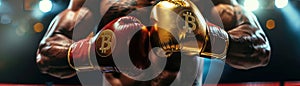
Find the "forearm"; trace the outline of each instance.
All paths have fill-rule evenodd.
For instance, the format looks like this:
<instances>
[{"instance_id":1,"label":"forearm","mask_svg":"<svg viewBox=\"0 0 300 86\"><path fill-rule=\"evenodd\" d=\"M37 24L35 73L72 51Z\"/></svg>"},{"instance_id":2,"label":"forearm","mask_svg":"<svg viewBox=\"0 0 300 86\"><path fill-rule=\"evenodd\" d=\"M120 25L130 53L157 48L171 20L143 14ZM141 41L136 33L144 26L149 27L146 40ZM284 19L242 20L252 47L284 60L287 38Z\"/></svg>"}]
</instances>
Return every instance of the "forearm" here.
<instances>
[{"instance_id":1,"label":"forearm","mask_svg":"<svg viewBox=\"0 0 300 86\"><path fill-rule=\"evenodd\" d=\"M248 69L256 67L265 66L268 62L270 58L270 47L269 42L266 35L265 35L256 18L254 14L243 9L241 6L222 2L217 5L214 8L219 14L222 20L225 29L228 35L229 39L229 43L228 50L226 56L226 63L227 63L231 66L240 69ZM235 0L225 0L223 1L227 1L231 2ZM214 1L218 1L220 0L216 0Z\"/></svg>"},{"instance_id":2,"label":"forearm","mask_svg":"<svg viewBox=\"0 0 300 86\"><path fill-rule=\"evenodd\" d=\"M55 35L51 37L46 39L44 43L41 43L39 49L40 49L40 53L45 56L52 57L54 57L63 58L67 56L67 53L68 49L73 42L74 41L68 38L63 35L59 34L55 34Z\"/></svg>"}]
</instances>

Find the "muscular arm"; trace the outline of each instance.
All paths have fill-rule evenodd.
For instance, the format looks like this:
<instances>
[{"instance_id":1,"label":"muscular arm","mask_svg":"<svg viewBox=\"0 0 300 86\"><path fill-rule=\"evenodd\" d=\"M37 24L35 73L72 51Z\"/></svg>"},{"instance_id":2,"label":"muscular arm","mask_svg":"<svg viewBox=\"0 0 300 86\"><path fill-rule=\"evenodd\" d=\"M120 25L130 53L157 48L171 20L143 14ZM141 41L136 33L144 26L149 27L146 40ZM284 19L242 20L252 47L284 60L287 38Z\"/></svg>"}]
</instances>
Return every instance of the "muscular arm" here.
<instances>
[{"instance_id":1,"label":"muscular arm","mask_svg":"<svg viewBox=\"0 0 300 86\"><path fill-rule=\"evenodd\" d=\"M244 11L242 12L236 16L238 21L236 27L232 28L233 29L228 30L228 32L230 36L230 43L228 52L226 62L227 63L233 67L241 69L248 69L256 67L264 66L269 62L270 56L271 50L270 52L270 47L269 42L267 38L259 24L256 18L253 14L249 12Z\"/></svg>"},{"instance_id":2,"label":"muscular arm","mask_svg":"<svg viewBox=\"0 0 300 86\"><path fill-rule=\"evenodd\" d=\"M48 30L40 43L37 53L37 63L42 72L56 77L63 78L69 78L75 75L76 75L76 71L69 66L67 58L69 47L75 42L72 39L73 32L75 25L77 25L78 21L85 20L91 16L91 15L87 9L83 8L78 10L72 11L74 10L67 9L58 15L54 18L49 26ZM92 29L90 28L83 28L88 32L87 30Z\"/></svg>"},{"instance_id":3,"label":"muscular arm","mask_svg":"<svg viewBox=\"0 0 300 86\"><path fill-rule=\"evenodd\" d=\"M42 72L56 77L67 78L71 77L75 75L75 71L68 66L67 59L66 59L69 46L73 43L73 40L71 40L70 36L72 36L72 34L65 34L68 32L63 33L65 30L66 32L69 25L67 24L63 24L61 18L64 16L60 15L58 15L58 16L54 18L50 25L48 30L41 42L39 46L39 48L37 52L37 63Z\"/></svg>"},{"instance_id":4,"label":"muscular arm","mask_svg":"<svg viewBox=\"0 0 300 86\"><path fill-rule=\"evenodd\" d=\"M222 20L224 27L228 34L230 39L229 40L229 46L227 54L226 63L235 68L242 69L247 69L264 66L269 62L271 52L269 42L264 32L260 26L254 14L245 10L240 6L238 4L235 0L212 0L215 5L214 9L218 12Z\"/></svg>"}]
</instances>

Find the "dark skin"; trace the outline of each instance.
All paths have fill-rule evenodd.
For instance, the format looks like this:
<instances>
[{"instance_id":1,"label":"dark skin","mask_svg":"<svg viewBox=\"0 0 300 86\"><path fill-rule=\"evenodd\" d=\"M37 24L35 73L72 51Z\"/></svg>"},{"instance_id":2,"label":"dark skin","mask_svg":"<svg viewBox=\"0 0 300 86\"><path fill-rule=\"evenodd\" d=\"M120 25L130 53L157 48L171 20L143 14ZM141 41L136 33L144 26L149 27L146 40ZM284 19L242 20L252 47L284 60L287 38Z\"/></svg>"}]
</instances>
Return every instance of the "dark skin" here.
<instances>
[{"instance_id":1,"label":"dark skin","mask_svg":"<svg viewBox=\"0 0 300 86\"><path fill-rule=\"evenodd\" d=\"M249 69L257 67L261 67L267 65L270 58L270 52L271 54L269 43L266 36L261 28L258 23L255 17L252 13L244 11L236 2L235 0L212 0L215 4L214 8L220 16L224 26L224 28L230 36L230 41L226 61L226 63L235 68L240 69ZM37 56L37 61L42 71L56 77L65 78L73 77L76 73L76 71L70 68L66 60L68 47L75 41L71 39L72 35L72 30L75 25L74 21L66 19L66 15L70 12L77 12L81 8L83 1L77 0L80 2L75 2L67 9L60 14L54 19L40 45ZM155 2L147 0L139 0L135 1L121 0L117 2L112 2L112 0L102 0L100 9L108 10L108 13L103 13L106 11L100 11L104 16L98 28L99 30L110 21L114 19L119 17L124 16L132 11L145 6L150 6ZM165 85L169 85L175 79L177 75L177 71L171 70L164 70L159 76L152 80L143 82L139 81L135 81L120 73L105 73L105 76L109 83L114 86L127 86L138 85L142 86L147 85L152 85L156 86ZM132 2L130 3L124 3L126 2Z\"/></svg>"},{"instance_id":2,"label":"dark skin","mask_svg":"<svg viewBox=\"0 0 300 86\"><path fill-rule=\"evenodd\" d=\"M265 66L268 64L270 57L271 52L270 50L270 46L267 38L259 24L256 18L253 14L253 13L246 11L233 0L214 0L212 1L217 2L214 8L219 14L221 18L226 31L227 31L230 36L230 43L226 61L227 64L238 69L249 69L257 67Z\"/></svg>"},{"instance_id":3,"label":"dark skin","mask_svg":"<svg viewBox=\"0 0 300 86\"><path fill-rule=\"evenodd\" d=\"M75 70L71 68L67 65L65 64L68 64L66 60L68 49L73 42L72 37L74 27L77 23L76 22L84 20L90 18L89 16L91 15L89 11L85 8L82 8L82 6L85 1L86 0L71 0L69 7L55 17L49 26L49 28L42 40L39 46L39 48L37 52L37 63L42 72L57 77L64 78L68 78L72 77L76 74ZM81 15L84 14L84 16Z\"/></svg>"}]
</instances>

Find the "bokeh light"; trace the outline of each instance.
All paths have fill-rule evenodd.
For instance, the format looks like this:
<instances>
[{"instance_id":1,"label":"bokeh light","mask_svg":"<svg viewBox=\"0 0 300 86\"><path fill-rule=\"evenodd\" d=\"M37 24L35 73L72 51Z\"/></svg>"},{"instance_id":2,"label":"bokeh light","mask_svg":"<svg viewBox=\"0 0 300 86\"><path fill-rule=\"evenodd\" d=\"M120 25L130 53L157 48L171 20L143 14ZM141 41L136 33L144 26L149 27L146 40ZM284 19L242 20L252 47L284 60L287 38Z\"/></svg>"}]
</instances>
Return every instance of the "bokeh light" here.
<instances>
[{"instance_id":1,"label":"bokeh light","mask_svg":"<svg viewBox=\"0 0 300 86\"><path fill-rule=\"evenodd\" d=\"M35 32L37 32L38 33L43 31L44 27L45 26L41 23L39 22L35 24L34 24L33 28Z\"/></svg>"},{"instance_id":2,"label":"bokeh light","mask_svg":"<svg viewBox=\"0 0 300 86\"><path fill-rule=\"evenodd\" d=\"M287 6L288 2L288 0L275 0L275 6L278 8L283 8Z\"/></svg>"},{"instance_id":3,"label":"bokeh light","mask_svg":"<svg viewBox=\"0 0 300 86\"><path fill-rule=\"evenodd\" d=\"M16 35L20 36L24 36L27 31L25 27L22 25L20 25L16 30Z\"/></svg>"},{"instance_id":4,"label":"bokeh light","mask_svg":"<svg viewBox=\"0 0 300 86\"><path fill-rule=\"evenodd\" d=\"M52 2L49 0L41 0L39 3L39 7L42 12L47 12L51 11L52 7Z\"/></svg>"},{"instance_id":5,"label":"bokeh light","mask_svg":"<svg viewBox=\"0 0 300 86\"><path fill-rule=\"evenodd\" d=\"M273 19L269 19L268 21L267 19L266 26L269 30L270 30L274 29L276 26L275 21Z\"/></svg>"},{"instance_id":6,"label":"bokeh light","mask_svg":"<svg viewBox=\"0 0 300 86\"><path fill-rule=\"evenodd\" d=\"M250 11L254 11L258 9L259 8L259 4L258 0L245 0L244 3L245 10L246 9Z\"/></svg>"},{"instance_id":7,"label":"bokeh light","mask_svg":"<svg viewBox=\"0 0 300 86\"><path fill-rule=\"evenodd\" d=\"M11 20L10 16L6 15L2 15L1 17L0 15L0 23L3 24L10 24L12 22L12 18Z\"/></svg>"}]
</instances>

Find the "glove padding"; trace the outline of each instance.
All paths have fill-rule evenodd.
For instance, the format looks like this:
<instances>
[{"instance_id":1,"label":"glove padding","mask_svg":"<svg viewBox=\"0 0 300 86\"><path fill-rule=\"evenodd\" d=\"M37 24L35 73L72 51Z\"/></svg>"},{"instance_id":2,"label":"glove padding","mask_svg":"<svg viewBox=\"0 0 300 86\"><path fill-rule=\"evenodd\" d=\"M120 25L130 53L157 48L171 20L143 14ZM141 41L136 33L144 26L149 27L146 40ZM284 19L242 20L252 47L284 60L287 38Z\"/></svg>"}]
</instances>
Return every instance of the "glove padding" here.
<instances>
[{"instance_id":1,"label":"glove padding","mask_svg":"<svg viewBox=\"0 0 300 86\"><path fill-rule=\"evenodd\" d=\"M202 56L206 57L213 58L225 59L228 45L229 42L227 33L224 30L217 26L206 22L200 12L197 8L193 3L189 1L183 2L177 2L161 1L153 8L152 12L151 17L154 22L153 30L151 37L151 42L154 47L160 47L166 51L165 56L171 56L175 52L180 52L187 55L194 56ZM170 5L174 7L165 7Z\"/></svg>"},{"instance_id":2,"label":"glove padding","mask_svg":"<svg viewBox=\"0 0 300 86\"><path fill-rule=\"evenodd\" d=\"M113 59L112 55L113 53L115 54L124 53L122 49L125 49L122 47L129 47L129 54L132 61L135 66L139 68L146 68L149 64L150 63L148 59L147 58L148 54L147 47L149 43L147 42L148 36L148 32L146 28L139 20L134 17L130 16L125 16L114 20L109 23L104 27L101 30L98 34L91 38L84 39L73 44L70 48L69 56L69 60L70 66L74 66L74 69L80 70L81 69L92 69L92 70L101 68L100 69L104 72L118 72L118 69L116 69ZM90 54L95 54L98 64L93 64L91 58L95 58L93 57L88 57L92 55ZM126 46L118 46L121 45L117 43L126 43ZM79 62L79 64L74 65L73 61ZM134 34L132 38L128 35L133 34ZM95 51L95 53L92 52ZM141 29L144 28L146 29Z\"/></svg>"}]
</instances>

